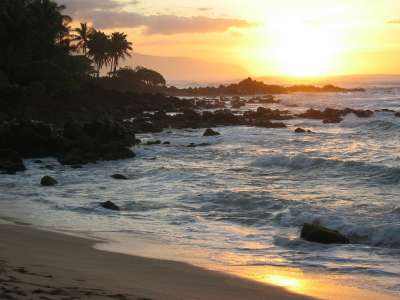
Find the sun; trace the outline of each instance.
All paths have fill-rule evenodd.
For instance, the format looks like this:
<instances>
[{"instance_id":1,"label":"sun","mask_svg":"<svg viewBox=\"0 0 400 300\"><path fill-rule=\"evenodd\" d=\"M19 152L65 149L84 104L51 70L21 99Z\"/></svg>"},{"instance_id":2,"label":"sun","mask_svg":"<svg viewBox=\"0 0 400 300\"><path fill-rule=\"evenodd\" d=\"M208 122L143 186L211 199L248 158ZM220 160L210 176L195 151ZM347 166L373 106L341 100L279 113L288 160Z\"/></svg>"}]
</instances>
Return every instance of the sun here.
<instances>
[{"instance_id":1,"label":"sun","mask_svg":"<svg viewBox=\"0 0 400 300\"><path fill-rule=\"evenodd\" d=\"M273 32L272 54L274 63L278 72L282 75L292 77L317 77L327 75L331 73L335 66L336 59L339 44L334 32L322 29L317 26L310 24L291 22L287 22L280 25L282 26Z\"/></svg>"}]
</instances>

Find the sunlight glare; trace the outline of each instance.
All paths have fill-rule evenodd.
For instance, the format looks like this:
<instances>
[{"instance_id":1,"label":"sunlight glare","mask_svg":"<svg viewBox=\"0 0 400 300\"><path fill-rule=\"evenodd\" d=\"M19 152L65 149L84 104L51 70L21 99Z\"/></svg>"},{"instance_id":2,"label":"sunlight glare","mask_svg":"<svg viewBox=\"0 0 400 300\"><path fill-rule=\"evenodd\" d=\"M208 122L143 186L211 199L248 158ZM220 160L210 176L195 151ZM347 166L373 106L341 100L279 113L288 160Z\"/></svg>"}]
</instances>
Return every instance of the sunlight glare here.
<instances>
[{"instance_id":1,"label":"sunlight glare","mask_svg":"<svg viewBox=\"0 0 400 300\"><path fill-rule=\"evenodd\" d=\"M273 48L272 52L278 72L285 76L298 77L315 77L325 75L332 71L334 66L339 44L334 32L318 26L314 24L309 24L302 22L291 21L282 23L274 30L273 37Z\"/></svg>"}]
</instances>

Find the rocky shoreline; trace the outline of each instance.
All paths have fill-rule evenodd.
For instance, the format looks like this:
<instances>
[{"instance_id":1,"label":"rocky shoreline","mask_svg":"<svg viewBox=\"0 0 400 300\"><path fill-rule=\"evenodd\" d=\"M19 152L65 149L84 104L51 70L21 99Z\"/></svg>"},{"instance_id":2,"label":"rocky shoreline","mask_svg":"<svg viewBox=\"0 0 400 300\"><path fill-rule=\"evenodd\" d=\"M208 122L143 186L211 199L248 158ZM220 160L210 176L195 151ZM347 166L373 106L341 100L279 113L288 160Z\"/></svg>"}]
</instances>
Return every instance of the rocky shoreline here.
<instances>
[{"instance_id":1,"label":"rocky shoreline","mask_svg":"<svg viewBox=\"0 0 400 300\"><path fill-rule=\"evenodd\" d=\"M88 121L77 116L73 121L65 121L63 124L25 119L20 120L16 119L3 121L0 125L0 172L11 174L26 170L22 159L50 157L56 157L61 164L79 168L83 165L100 161L115 160L133 158L136 154L130 149L141 141L134 136L138 133L149 133L160 132L165 129L210 128L221 126L250 126L266 128L286 128L285 120L306 119L319 120L324 123L341 123L346 115L353 114L359 118L371 118L375 112L370 110L360 110L348 108L342 109L327 108L322 111L314 109L309 109L302 113L294 114L287 110L274 109L265 107L280 102L270 95L265 95L247 99L236 96L231 98L223 97L219 99L198 98L184 99L174 99L174 105L161 104L157 101L145 107L154 108L149 111L142 109L136 110L126 119L127 113L113 115L113 119L98 116L94 121ZM294 132L302 134L312 133L309 129L297 128ZM246 104L259 105L257 109L244 109ZM167 102L172 98L163 97Z\"/></svg>"}]
</instances>

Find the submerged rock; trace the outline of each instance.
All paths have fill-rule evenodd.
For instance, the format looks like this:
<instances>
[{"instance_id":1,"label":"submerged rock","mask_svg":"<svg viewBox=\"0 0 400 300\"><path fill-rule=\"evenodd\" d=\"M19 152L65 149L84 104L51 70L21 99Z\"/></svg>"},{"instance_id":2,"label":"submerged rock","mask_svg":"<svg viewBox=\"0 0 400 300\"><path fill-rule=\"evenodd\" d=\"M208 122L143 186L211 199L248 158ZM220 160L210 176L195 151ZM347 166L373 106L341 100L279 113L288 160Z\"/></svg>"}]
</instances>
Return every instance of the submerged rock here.
<instances>
[{"instance_id":1,"label":"submerged rock","mask_svg":"<svg viewBox=\"0 0 400 300\"><path fill-rule=\"evenodd\" d=\"M128 179L125 175L119 174L114 174L110 176L114 179L121 180L126 180Z\"/></svg>"},{"instance_id":2,"label":"submerged rock","mask_svg":"<svg viewBox=\"0 0 400 300\"><path fill-rule=\"evenodd\" d=\"M301 231L301 238L307 241L318 243L327 244L349 244L350 240L339 232L316 224L305 223Z\"/></svg>"},{"instance_id":3,"label":"submerged rock","mask_svg":"<svg viewBox=\"0 0 400 300\"><path fill-rule=\"evenodd\" d=\"M297 128L295 131L295 133L314 133L314 132L310 130L306 130L302 128Z\"/></svg>"},{"instance_id":4,"label":"submerged rock","mask_svg":"<svg viewBox=\"0 0 400 300\"><path fill-rule=\"evenodd\" d=\"M22 159L17 152L7 149L0 149L0 171L4 172L7 174L13 175L17 172L26 170Z\"/></svg>"},{"instance_id":5,"label":"submerged rock","mask_svg":"<svg viewBox=\"0 0 400 300\"><path fill-rule=\"evenodd\" d=\"M210 128L206 129L203 135L204 136L216 136L220 135L220 133Z\"/></svg>"},{"instance_id":6,"label":"submerged rock","mask_svg":"<svg viewBox=\"0 0 400 300\"><path fill-rule=\"evenodd\" d=\"M161 143L161 141L159 140L155 140L157 141L147 141L145 145L160 145Z\"/></svg>"},{"instance_id":7,"label":"submerged rock","mask_svg":"<svg viewBox=\"0 0 400 300\"><path fill-rule=\"evenodd\" d=\"M103 208L116 211L120 211L120 210L119 206L118 206L112 202L111 201L108 201L104 202L100 203L100 204Z\"/></svg>"},{"instance_id":8,"label":"submerged rock","mask_svg":"<svg viewBox=\"0 0 400 300\"><path fill-rule=\"evenodd\" d=\"M53 186L57 184L58 184L57 180L50 176L44 176L41 180L41 182L40 182L42 186Z\"/></svg>"}]
</instances>

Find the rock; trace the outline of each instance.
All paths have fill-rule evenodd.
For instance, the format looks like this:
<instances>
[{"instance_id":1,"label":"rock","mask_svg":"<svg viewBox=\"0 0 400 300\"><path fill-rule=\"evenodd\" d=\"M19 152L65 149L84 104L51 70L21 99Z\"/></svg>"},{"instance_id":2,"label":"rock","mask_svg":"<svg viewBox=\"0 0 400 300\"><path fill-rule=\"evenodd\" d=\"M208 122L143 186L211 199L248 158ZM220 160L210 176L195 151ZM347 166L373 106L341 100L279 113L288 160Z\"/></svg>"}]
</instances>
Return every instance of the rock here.
<instances>
[{"instance_id":1,"label":"rock","mask_svg":"<svg viewBox=\"0 0 400 300\"><path fill-rule=\"evenodd\" d=\"M49 176L44 176L41 180L41 182L40 182L42 186L53 186L57 184L58 184L57 179L56 181L53 177Z\"/></svg>"},{"instance_id":2,"label":"rock","mask_svg":"<svg viewBox=\"0 0 400 300\"><path fill-rule=\"evenodd\" d=\"M43 168L49 170L54 170L55 168L55 167L51 165L47 165Z\"/></svg>"},{"instance_id":3,"label":"rock","mask_svg":"<svg viewBox=\"0 0 400 300\"><path fill-rule=\"evenodd\" d=\"M166 145L170 145L172 143L168 141L166 141L162 144Z\"/></svg>"},{"instance_id":4,"label":"rock","mask_svg":"<svg viewBox=\"0 0 400 300\"><path fill-rule=\"evenodd\" d=\"M40 158L54 155L56 153L62 148L62 140L61 138L51 125L42 122L26 121L22 121L18 122L4 123L0 125L0 149L11 149L17 152L24 158Z\"/></svg>"},{"instance_id":5,"label":"rock","mask_svg":"<svg viewBox=\"0 0 400 300\"><path fill-rule=\"evenodd\" d=\"M395 115L395 117L400 117L400 112L396 112Z\"/></svg>"},{"instance_id":6,"label":"rock","mask_svg":"<svg viewBox=\"0 0 400 300\"><path fill-rule=\"evenodd\" d=\"M114 144L108 144L110 145L106 145L101 148L101 154L100 158L105 161L116 160L127 159L135 157L137 155L130 149L122 145Z\"/></svg>"},{"instance_id":7,"label":"rock","mask_svg":"<svg viewBox=\"0 0 400 300\"><path fill-rule=\"evenodd\" d=\"M214 129L209 128L207 129L206 129L203 135L204 136L216 136L220 135L220 133L213 130Z\"/></svg>"},{"instance_id":8,"label":"rock","mask_svg":"<svg viewBox=\"0 0 400 300\"><path fill-rule=\"evenodd\" d=\"M41 164L44 162L41 160L35 160L34 163L37 164Z\"/></svg>"},{"instance_id":9,"label":"rock","mask_svg":"<svg viewBox=\"0 0 400 300\"><path fill-rule=\"evenodd\" d=\"M120 209L117 205L110 201L108 201L104 202L100 203L100 204L103 208L116 211L120 211Z\"/></svg>"},{"instance_id":10,"label":"rock","mask_svg":"<svg viewBox=\"0 0 400 300\"><path fill-rule=\"evenodd\" d=\"M314 224L305 223L301 231L301 238L308 241L313 242L325 244L349 244L350 240L339 232L335 230L332 230L322 226Z\"/></svg>"},{"instance_id":11,"label":"rock","mask_svg":"<svg viewBox=\"0 0 400 300\"><path fill-rule=\"evenodd\" d=\"M159 140L155 140L157 141L147 141L145 145L160 145L161 143L161 141Z\"/></svg>"},{"instance_id":12,"label":"rock","mask_svg":"<svg viewBox=\"0 0 400 300\"><path fill-rule=\"evenodd\" d=\"M75 148L74 148L58 158L58 161L63 165L82 165L90 163L95 163L98 159L99 161L99 155L97 155L93 153L88 151L86 153L83 149Z\"/></svg>"},{"instance_id":13,"label":"rock","mask_svg":"<svg viewBox=\"0 0 400 300\"><path fill-rule=\"evenodd\" d=\"M336 118L327 119L323 120L323 123L326 124L330 124L341 123L343 120L343 118L339 117L334 117Z\"/></svg>"},{"instance_id":14,"label":"rock","mask_svg":"<svg viewBox=\"0 0 400 300\"><path fill-rule=\"evenodd\" d=\"M295 131L295 133L306 133L307 131L305 129L301 128L297 128Z\"/></svg>"},{"instance_id":15,"label":"rock","mask_svg":"<svg viewBox=\"0 0 400 300\"><path fill-rule=\"evenodd\" d=\"M17 172L26 170L22 159L17 152L7 149L0 149L0 171L4 172L7 174L13 175Z\"/></svg>"},{"instance_id":16,"label":"rock","mask_svg":"<svg viewBox=\"0 0 400 300\"><path fill-rule=\"evenodd\" d=\"M271 122L268 120L264 121L256 121L254 124L254 126L258 127L269 128L286 128L286 124L285 124L281 122Z\"/></svg>"},{"instance_id":17,"label":"rock","mask_svg":"<svg viewBox=\"0 0 400 300\"><path fill-rule=\"evenodd\" d=\"M114 174L110 176L114 179L121 180L128 180L128 179L125 175L119 174Z\"/></svg>"},{"instance_id":18,"label":"rock","mask_svg":"<svg viewBox=\"0 0 400 300\"><path fill-rule=\"evenodd\" d=\"M192 148L196 147L196 144L194 143L189 143L191 144L187 145L187 147Z\"/></svg>"}]
</instances>

